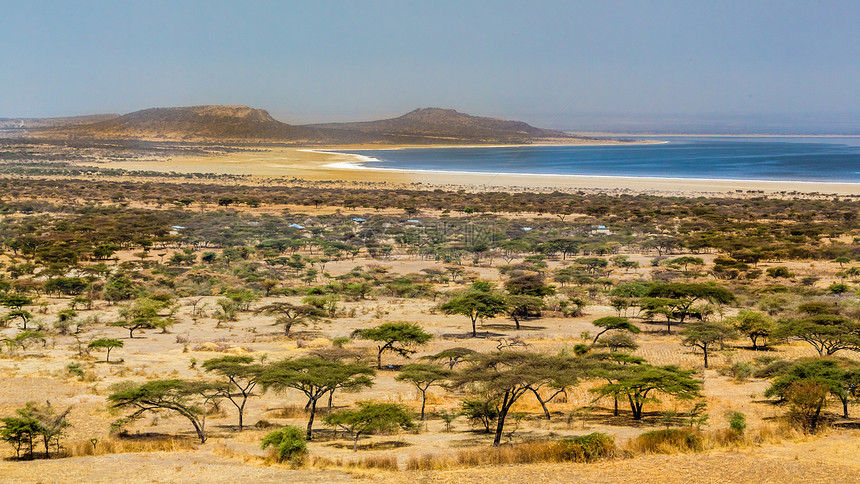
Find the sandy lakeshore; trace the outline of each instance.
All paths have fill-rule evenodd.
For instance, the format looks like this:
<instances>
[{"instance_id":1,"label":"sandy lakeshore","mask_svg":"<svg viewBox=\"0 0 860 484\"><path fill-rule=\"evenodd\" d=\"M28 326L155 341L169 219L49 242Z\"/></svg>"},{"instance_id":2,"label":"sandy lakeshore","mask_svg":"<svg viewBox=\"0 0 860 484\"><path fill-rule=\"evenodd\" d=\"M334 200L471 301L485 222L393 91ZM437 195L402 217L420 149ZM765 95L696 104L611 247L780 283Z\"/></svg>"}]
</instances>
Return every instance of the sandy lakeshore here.
<instances>
[{"instance_id":1,"label":"sandy lakeshore","mask_svg":"<svg viewBox=\"0 0 860 484\"><path fill-rule=\"evenodd\" d=\"M529 174L431 171L386 169L377 162L370 162L360 155L330 152L330 150L345 151L351 149L384 149L379 146L365 146L347 147L340 146L327 148L268 147L249 152L240 152L222 156L189 156L147 161L111 161L93 165L107 168L184 173L210 173L254 176L259 177L295 178L313 181L338 181L401 184L419 184L442 187L479 187L489 189L545 189L549 188L568 189L595 189L635 193L674 194L699 194L759 191L766 193L792 192L849 195L860 195L860 184L788 181L764 181L709 179L571 175L543 175ZM398 149L406 147L390 146L386 149Z\"/></svg>"}]
</instances>

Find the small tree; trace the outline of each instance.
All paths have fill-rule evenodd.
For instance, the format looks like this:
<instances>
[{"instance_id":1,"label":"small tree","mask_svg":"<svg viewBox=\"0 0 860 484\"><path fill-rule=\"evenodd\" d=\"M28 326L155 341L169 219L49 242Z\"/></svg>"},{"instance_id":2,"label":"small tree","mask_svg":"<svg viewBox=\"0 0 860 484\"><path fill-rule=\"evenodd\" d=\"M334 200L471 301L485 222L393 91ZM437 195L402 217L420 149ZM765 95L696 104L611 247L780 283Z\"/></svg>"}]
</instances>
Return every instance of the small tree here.
<instances>
[{"instance_id":1,"label":"small tree","mask_svg":"<svg viewBox=\"0 0 860 484\"><path fill-rule=\"evenodd\" d=\"M453 370L454 366L460 363L470 356L478 352L469 348L459 347L454 347L439 352L433 355L422 357L422 358L435 361L445 360L445 364L447 365L449 370Z\"/></svg>"},{"instance_id":2,"label":"small tree","mask_svg":"<svg viewBox=\"0 0 860 484\"><path fill-rule=\"evenodd\" d=\"M360 408L356 410L347 410L329 414L324 419L327 424L333 427L340 427L351 435L353 439L353 451L357 452L357 443L361 435L379 432L393 432L399 429L409 430L414 427L412 417L406 408L402 405L390 403L377 403L366 401L358 403Z\"/></svg>"},{"instance_id":3,"label":"small tree","mask_svg":"<svg viewBox=\"0 0 860 484\"><path fill-rule=\"evenodd\" d=\"M597 343L599 337L608 331L612 330L625 331L635 334L640 333L640 329L634 325L625 317L608 316L597 319L591 323L600 328L604 328L594 338L592 344Z\"/></svg>"},{"instance_id":4,"label":"small tree","mask_svg":"<svg viewBox=\"0 0 860 484\"><path fill-rule=\"evenodd\" d=\"M111 350L115 348L121 348L125 345L122 341L115 339L105 338L102 338L91 341L87 346L90 349L106 349L106 362L109 362L109 358Z\"/></svg>"},{"instance_id":5,"label":"small tree","mask_svg":"<svg viewBox=\"0 0 860 484\"><path fill-rule=\"evenodd\" d=\"M426 364L411 364L403 367L399 375L394 378L398 381L404 381L413 384L421 394L422 402L420 416L422 422L425 418L426 393L430 386L439 384L451 376L451 370L434 365Z\"/></svg>"},{"instance_id":6,"label":"small tree","mask_svg":"<svg viewBox=\"0 0 860 484\"><path fill-rule=\"evenodd\" d=\"M299 427L291 426L287 426L270 433L265 436L261 443L261 448L264 450L269 447L274 447L278 462L290 461L295 462L302 458L307 452L306 440L303 432Z\"/></svg>"},{"instance_id":7,"label":"small tree","mask_svg":"<svg viewBox=\"0 0 860 484\"><path fill-rule=\"evenodd\" d=\"M170 301L163 301L150 298L139 298L130 304L120 308L119 315L121 319L111 324L113 326L123 327L128 330L130 339L134 338L133 334L135 330L142 329L149 329L157 327L166 327L173 323L166 321L162 321L163 317L172 319L175 309L172 309L166 316L162 317L160 313L167 307Z\"/></svg>"},{"instance_id":8,"label":"small tree","mask_svg":"<svg viewBox=\"0 0 860 484\"><path fill-rule=\"evenodd\" d=\"M470 318L472 325L472 337L477 337L476 322L478 318L493 318L505 311L507 306L504 295L495 292L487 291L472 290L456 295L440 306L441 310L450 315L458 314L466 316Z\"/></svg>"},{"instance_id":9,"label":"small tree","mask_svg":"<svg viewBox=\"0 0 860 484\"><path fill-rule=\"evenodd\" d=\"M562 377L569 381L576 376L570 361L562 357L552 357L536 353L505 351L485 354L477 354L470 358L470 365L451 376L452 388L470 388L494 403L498 412L497 423L493 446L500 445L506 418L512 406L526 392L537 389L544 385L551 385Z\"/></svg>"},{"instance_id":10,"label":"small tree","mask_svg":"<svg viewBox=\"0 0 860 484\"><path fill-rule=\"evenodd\" d=\"M309 417L307 425L306 436L308 440L312 440L312 431L318 400L328 393L340 388L355 391L372 386L372 377L375 373L374 369L365 365L356 363L348 363L316 357L303 357L305 358L287 359L267 366L259 380L265 390L272 389L279 391L293 388L303 393L308 399Z\"/></svg>"},{"instance_id":11,"label":"small tree","mask_svg":"<svg viewBox=\"0 0 860 484\"><path fill-rule=\"evenodd\" d=\"M507 305L506 312L510 318L514 320L517 330L520 330L520 320L535 316L541 316L541 310L547 306L542 299L536 296L526 295L509 295L507 298Z\"/></svg>"},{"instance_id":12,"label":"small tree","mask_svg":"<svg viewBox=\"0 0 860 484\"><path fill-rule=\"evenodd\" d=\"M725 341L734 337L736 333L734 329L721 323L711 322L691 323L681 331L682 343L687 346L698 347L703 351L704 359L704 367L708 369L708 355L710 350L717 345L723 345Z\"/></svg>"},{"instance_id":13,"label":"small tree","mask_svg":"<svg viewBox=\"0 0 860 484\"><path fill-rule=\"evenodd\" d=\"M20 459L22 450L25 450L29 459L33 459L35 443L37 441L39 433L39 423L34 419L17 416L15 417L8 417L0 419L2 426L0 429L0 439L10 444L15 451L16 457Z\"/></svg>"},{"instance_id":14,"label":"small tree","mask_svg":"<svg viewBox=\"0 0 860 484\"><path fill-rule=\"evenodd\" d=\"M256 386L263 372L263 365L255 364L253 358L249 356L225 356L223 357L206 360L202 365L205 371L215 373L227 379L229 385L222 387L223 395L237 408L239 432L243 431L243 423L244 409L247 401L253 394L253 390Z\"/></svg>"},{"instance_id":15,"label":"small tree","mask_svg":"<svg viewBox=\"0 0 860 484\"><path fill-rule=\"evenodd\" d=\"M324 317L327 313L322 309L312 305L297 305L286 302L276 302L258 308L255 312L278 316L274 325L283 326L285 331L284 335L289 335L292 326L296 324L307 325L309 320L316 321Z\"/></svg>"},{"instance_id":16,"label":"small tree","mask_svg":"<svg viewBox=\"0 0 860 484\"><path fill-rule=\"evenodd\" d=\"M192 424L201 443L205 443L207 437L205 430L206 411L204 406L222 396L223 392L221 385L204 382L173 379L169 380L157 380L139 384L132 382L120 383L114 387L114 392L107 397L113 408L132 408L136 409L129 418L135 419L146 412L164 410L172 410L187 418Z\"/></svg>"},{"instance_id":17,"label":"small tree","mask_svg":"<svg viewBox=\"0 0 860 484\"><path fill-rule=\"evenodd\" d=\"M433 337L428 333L424 332L422 328L415 324L403 322L397 322L395 323L385 323L377 327L355 331L354 336L374 341L378 343L377 368L382 369L381 357L384 352L388 351L397 353L406 358L415 352L412 347L428 342Z\"/></svg>"},{"instance_id":18,"label":"small tree","mask_svg":"<svg viewBox=\"0 0 860 484\"><path fill-rule=\"evenodd\" d=\"M774 332L776 325L770 317L762 313L748 310L741 310L738 315L730 320L734 328L751 340L753 350L760 349L758 343L759 339L766 339Z\"/></svg>"},{"instance_id":19,"label":"small tree","mask_svg":"<svg viewBox=\"0 0 860 484\"><path fill-rule=\"evenodd\" d=\"M658 393L668 394L680 399L691 399L700 396L701 383L693 378L694 370L682 370L675 366L655 366L646 364L618 367L614 376L615 381L590 390L600 398L606 396L625 395L628 399L634 420L641 420L643 415L643 408L646 403L660 401L652 395Z\"/></svg>"}]
</instances>

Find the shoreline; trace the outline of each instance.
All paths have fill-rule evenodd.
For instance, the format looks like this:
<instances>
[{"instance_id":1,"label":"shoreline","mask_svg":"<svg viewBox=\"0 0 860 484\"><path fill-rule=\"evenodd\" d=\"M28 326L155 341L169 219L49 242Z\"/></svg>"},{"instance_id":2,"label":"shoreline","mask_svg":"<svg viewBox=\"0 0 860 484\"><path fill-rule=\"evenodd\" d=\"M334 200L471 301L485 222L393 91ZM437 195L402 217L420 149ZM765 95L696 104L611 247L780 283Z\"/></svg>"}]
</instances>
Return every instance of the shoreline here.
<instances>
[{"instance_id":1,"label":"shoreline","mask_svg":"<svg viewBox=\"0 0 860 484\"><path fill-rule=\"evenodd\" d=\"M630 179L637 180L657 182L669 181L673 182L716 183L766 183L779 184L783 183L792 184L843 185L856 185L860 191L860 182L809 181L801 180L770 180L748 179L710 178L641 176L629 175L560 174L525 173L515 172L493 172L449 170L414 169L372 167L363 165L362 163L373 162L385 162L382 160L373 159L353 162L337 162L323 165L323 167L335 169L382 171L400 173L477 176L532 177L561 177L575 179L587 179L591 178L615 180L626 180ZM367 157L355 154L355 156Z\"/></svg>"},{"instance_id":2,"label":"shoreline","mask_svg":"<svg viewBox=\"0 0 860 484\"><path fill-rule=\"evenodd\" d=\"M159 160L92 162L79 164L99 167L162 172L248 175L262 179L288 179L348 183L397 185L413 188L442 189L480 191L486 190L535 191L570 191L583 190L630 194L647 194L671 196L719 196L745 194L764 194L809 193L860 196L860 183L800 181L641 177L604 175L564 175L406 170L363 165L369 159L363 155L345 152L326 151L331 149L346 150L379 149L353 146L349 147L290 147L276 148L266 147L263 151L236 153L225 156L193 155L172 157ZM387 146L392 149L405 148L409 146Z\"/></svg>"}]
</instances>

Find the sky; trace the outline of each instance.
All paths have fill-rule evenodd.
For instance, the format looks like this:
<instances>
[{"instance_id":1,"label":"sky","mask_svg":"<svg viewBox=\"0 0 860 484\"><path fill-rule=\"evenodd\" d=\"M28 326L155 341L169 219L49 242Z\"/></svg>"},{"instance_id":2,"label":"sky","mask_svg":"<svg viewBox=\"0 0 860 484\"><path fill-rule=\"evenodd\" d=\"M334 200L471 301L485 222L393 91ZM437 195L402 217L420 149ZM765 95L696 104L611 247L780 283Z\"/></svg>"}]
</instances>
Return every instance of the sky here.
<instances>
[{"instance_id":1,"label":"sky","mask_svg":"<svg viewBox=\"0 0 860 484\"><path fill-rule=\"evenodd\" d=\"M405 1L233 1L203 0L91 1L2 0L0 117L46 117L130 112L145 108L210 104L241 104L268 110L275 118L292 123L367 120L397 116L419 107L445 107L472 114L522 120L541 127L598 131L713 130L860 133L860 3L856 0L731 0Z\"/></svg>"}]
</instances>

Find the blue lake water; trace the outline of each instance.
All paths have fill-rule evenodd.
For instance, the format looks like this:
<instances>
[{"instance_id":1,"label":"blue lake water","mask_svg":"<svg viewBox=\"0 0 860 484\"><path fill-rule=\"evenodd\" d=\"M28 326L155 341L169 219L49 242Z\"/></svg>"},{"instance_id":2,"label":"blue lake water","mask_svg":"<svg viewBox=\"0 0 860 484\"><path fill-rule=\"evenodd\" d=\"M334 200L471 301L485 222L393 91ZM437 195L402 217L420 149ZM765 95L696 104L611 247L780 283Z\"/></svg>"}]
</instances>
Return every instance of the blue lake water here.
<instances>
[{"instance_id":1,"label":"blue lake water","mask_svg":"<svg viewBox=\"0 0 860 484\"><path fill-rule=\"evenodd\" d=\"M498 174L505 173L683 178L839 182L860 182L860 138L815 138L707 137L685 138L647 138L667 142L663 144L585 146L551 146L407 149L397 150L352 150L348 152L367 157L363 165L369 168L379 168L409 170L462 171Z\"/></svg>"}]
</instances>

